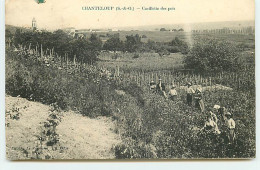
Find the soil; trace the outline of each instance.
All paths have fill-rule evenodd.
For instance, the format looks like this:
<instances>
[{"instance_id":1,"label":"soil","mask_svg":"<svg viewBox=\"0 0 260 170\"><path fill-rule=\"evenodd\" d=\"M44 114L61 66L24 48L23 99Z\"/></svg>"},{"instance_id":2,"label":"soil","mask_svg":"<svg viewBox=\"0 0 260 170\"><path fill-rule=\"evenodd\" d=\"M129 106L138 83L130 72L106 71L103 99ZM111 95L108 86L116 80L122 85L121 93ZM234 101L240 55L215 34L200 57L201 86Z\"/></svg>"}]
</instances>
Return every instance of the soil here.
<instances>
[{"instance_id":1,"label":"soil","mask_svg":"<svg viewBox=\"0 0 260 170\"><path fill-rule=\"evenodd\" d=\"M101 117L93 118L85 117L72 111L64 112L59 112L60 118L58 125L54 128L57 135L58 142L51 146L47 146L45 142L41 140L44 132L47 132L43 123L50 119L51 107L37 102L33 102L19 97L14 97L6 96L6 156L8 160L40 159L111 159L115 158L114 147L121 142L120 138L114 131L114 124L110 117Z\"/></svg>"}]
</instances>

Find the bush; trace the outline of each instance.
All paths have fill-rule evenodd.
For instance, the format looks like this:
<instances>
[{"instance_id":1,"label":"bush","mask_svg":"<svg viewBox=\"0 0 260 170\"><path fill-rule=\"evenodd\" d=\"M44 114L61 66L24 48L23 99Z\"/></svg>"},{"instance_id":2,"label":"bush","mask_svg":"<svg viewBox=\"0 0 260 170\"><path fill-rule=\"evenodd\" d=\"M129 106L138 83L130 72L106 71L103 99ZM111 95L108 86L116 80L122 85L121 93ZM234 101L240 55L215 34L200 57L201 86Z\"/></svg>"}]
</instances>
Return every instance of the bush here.
<instances>
[{"instance_id":1,"label":"bush","mask_svg":"<svg viewBox=\"0 0 260 170\"><path fill-rule=\"evenodd\" d=\"M238 56L236 46L230 43L221 41L213 40L204 40L206 41L196 43L191 50L184 60L185 66L188 69L193 69L197 73L209 73L225 71L235 71L239 69Z\"/></svg>"},{"instance_id":2,"label":"bush","mask_svg":"<svg viewBox=\"0 0 260 170\"><path fill-rule=\"evenodd\" d=\"M134 54L133 58L135 59L140 57L140 55L138 54Z\"/></svg>"},{"instance_id":3,"label":"bush","mask_svg":"<svg viewBox=\"0 0 260 170\"><path fill-rule=\"evenodd\" d=\"M53 65L48 67L42 63L31 59L32 58L26 59L21 56L17 56L17 53L8 52L6 59L6 67L8 68L6 71L6 93L13 96L19 96L32 100L39 101L45 104L57 103L60 108L65 109L76 109L84 115L94 117L100 115L110 115L111 113L109 99L116 95L111 91L109 83L105 78L99 78L98 71L94 72L88 69L82 69L80 74L74 75L68 74L66 70L59 70Z\"/></svg>"},{"instance_id":4,"label":"bush","mask_svg":"<svg viewBox=\"0 0 260 170\"><path fill-rule=\"evenodd\" d=\"M189 50L188 45L185 41L181 40L177 37L175 37L169 44L170 46L168 51L173 52L171 53L180 52L183 54L187 54Z\"/></svg>"}]
</instances>

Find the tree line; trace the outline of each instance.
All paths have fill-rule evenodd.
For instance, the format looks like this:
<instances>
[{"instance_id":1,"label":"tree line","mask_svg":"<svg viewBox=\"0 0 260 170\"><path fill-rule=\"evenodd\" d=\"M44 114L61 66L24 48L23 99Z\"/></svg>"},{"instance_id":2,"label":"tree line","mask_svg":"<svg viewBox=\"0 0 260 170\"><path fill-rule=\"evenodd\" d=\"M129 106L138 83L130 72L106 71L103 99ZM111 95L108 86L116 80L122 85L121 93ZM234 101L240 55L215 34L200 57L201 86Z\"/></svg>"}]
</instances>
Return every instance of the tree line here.
<instances>
[{"instance_id":1,"label":"tree line","mask_svg":"<svg viewBox=\"0 0 260 170\"><path fill-rule=\"evenodd\" d=\"M111 35L104 43L97 34L91 34L89 38L76 36L72 37L62 30L57 30L53 32L43 31L22 31L21 29L17 29L13 35L7 28L6 33L6 40L12 40L12 43L16 46L20 44L32 48L40 48L42 45L43 50L54 49L57 55L62 56L67 56L71 61L76 55L78 62L92 64L98 60L98 55L102 50L127 52L132 53L136 53L136 58L138 58L140 53L145 52L153 52L157 53L162 57L171 53L181 52L184 56L184 60L183 62L185 69L190 69L198 73L203 73L227 71L236 71L241 69L241 65L243 65L240 54L241 50L236 44L229 42L216 40L214 39L199 40L194 43L191 49L186 42L176 37L170 42L157 42L150 40L146 42L142 42L142 36L138 35L126 35L126 40L124 41L120 39L119 33ZM253 59L251 64L255 64Z\"/></svg>"},{"instance_id":2,"label":"tree line","mask_svg":"<svg viewBox=\"0 0 260 170\"><path fill-rule=\"evenodd\" d=\"M75 54L82 62L87 63L94 63L97 59L98 54L101 50L116 51L128 52L132 53L143 52L157 52L160 56L167 55L173 53L179 52L186 53L188 52L188 47L187 43L177 37L170 42L157 42L150 40L146 43L142 42L142 36L138 35L127 35L125 41L122 41L119 36L119 34L115 34L110 36L107 41L103 42L101 40L96 34L91 34L89 38L76 36L72 37L62 30L57 30L53 32L43 31L40 32L36 31L22 31L21 29L17 29L13 35L10 30L6 30L6 39L11 40L16 47L19 44L32 48L34 48L42 46L44 50L50 49L54 48L56 53L62 56L67 54L71 60Z\"/></svg>"},{"instance_id":3,"label":"tree line","mask_svg":"<svg viewBox=\"0 0 260 170\"><path fill-rule=\"evenodd\" d=\"M180 52L184 54L187 54L189 49L188 50L188 45L185 41L181 40L177 37L175 37L172 41L168 42L156 42L149 39L147 43L142 42L142 38L144 37L137 34L135 35L127 35L126 37L126 41L124 41L120 40L119 34L115 34L109 38L104 44L103 48L104 50L117 51L138 52L155 52L159 54L160 56L167 55L171 53L175 53Z\"/></svg>"}]
</instances>

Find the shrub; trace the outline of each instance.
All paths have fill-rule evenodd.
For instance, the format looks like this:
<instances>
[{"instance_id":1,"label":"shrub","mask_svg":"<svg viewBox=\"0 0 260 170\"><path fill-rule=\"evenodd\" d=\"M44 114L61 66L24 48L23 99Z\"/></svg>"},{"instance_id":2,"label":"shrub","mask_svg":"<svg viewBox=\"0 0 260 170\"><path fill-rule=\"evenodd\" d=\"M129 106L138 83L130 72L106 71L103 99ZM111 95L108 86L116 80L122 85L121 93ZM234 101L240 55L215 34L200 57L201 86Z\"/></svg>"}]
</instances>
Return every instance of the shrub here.
<instances>
[{"instance_id":1,"label":"shrub","mask_svg":"<svg viewBox=\"0 0 260 170\"><path fill-rule=\"evenodd\" d=\"M82 72L76 76L68 74L66 70L59 70L53 66L47 67L43 63L35 61L31 59L26 59L21 56L17 56L17 54L8 52L6 59L6 65L8 69L6 71L6 92L13 96L19 96L32 100L39 101L46 104L57 103L58 106L63 109L72 109L77 108L84 115L92 116L103 115L111 115L108 100L113 95L113 91L110 91L110 85L106 87L109 84L105 78L98 78L98 72L91 73L91 71L87 69L82 69Z\"/></svg>"},{"instance_id":2,"label":"shrub","mask_svg":"<svg viewBox=\"0 0 260 170\"><path fill-rule=\"evenodd\" d=\"M184 60L185 66L186 68L190 69L194 69L195 72L200 73L216 72L225 71L235 71L239 68L238 57L236 46L230 43L221 41L222 42L215 40L204 40L206 41L196 43L191 50Z\"/></svg>"}]
</instances>

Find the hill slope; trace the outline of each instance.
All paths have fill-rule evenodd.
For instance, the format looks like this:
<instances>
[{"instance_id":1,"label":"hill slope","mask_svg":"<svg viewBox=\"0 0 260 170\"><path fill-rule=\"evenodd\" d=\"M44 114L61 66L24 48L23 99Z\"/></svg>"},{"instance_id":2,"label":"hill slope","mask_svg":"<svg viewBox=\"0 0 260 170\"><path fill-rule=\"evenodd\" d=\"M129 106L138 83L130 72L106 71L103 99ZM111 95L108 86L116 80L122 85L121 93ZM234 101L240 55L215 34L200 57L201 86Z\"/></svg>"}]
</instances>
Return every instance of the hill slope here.
<instances>
[{"instance_id":1,"label":"hill slope","mask_svg":"<svg viewBox=\"0 0 260 170\"><path fill-rule=\"evenodd\" d=\"M54 146L48 146L40 140L39 136L42 136L42 132L46 130L44 124L49 118L50 112L50 107L37 102L32 102L22 98L6 96L6 154L8 160L29 159L80 159L112 159L115 157L112 148L121 141L119 138L113 131L114 125L110 118L100 117L93 119L71 112L73 111L60 113L61 120L56 128L56 133L58 136L59 141Z\"/></svg>"}]
</instances>

